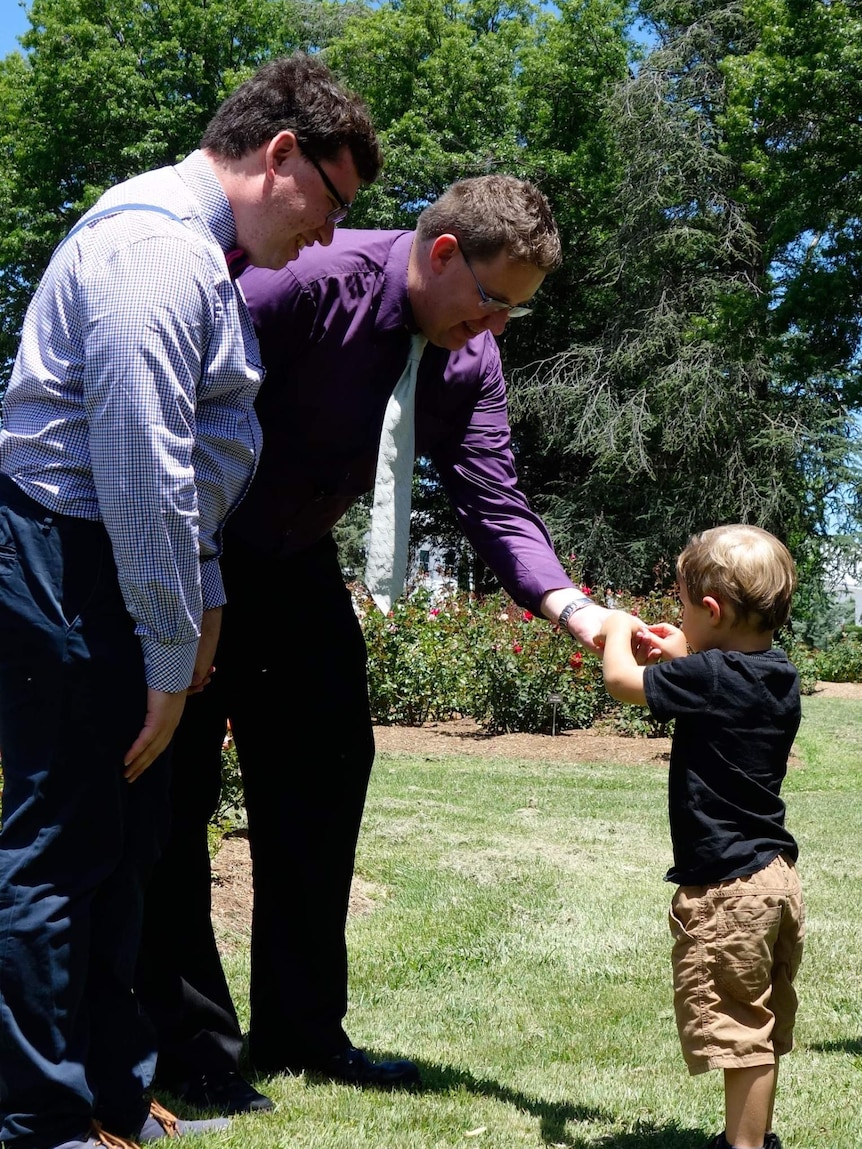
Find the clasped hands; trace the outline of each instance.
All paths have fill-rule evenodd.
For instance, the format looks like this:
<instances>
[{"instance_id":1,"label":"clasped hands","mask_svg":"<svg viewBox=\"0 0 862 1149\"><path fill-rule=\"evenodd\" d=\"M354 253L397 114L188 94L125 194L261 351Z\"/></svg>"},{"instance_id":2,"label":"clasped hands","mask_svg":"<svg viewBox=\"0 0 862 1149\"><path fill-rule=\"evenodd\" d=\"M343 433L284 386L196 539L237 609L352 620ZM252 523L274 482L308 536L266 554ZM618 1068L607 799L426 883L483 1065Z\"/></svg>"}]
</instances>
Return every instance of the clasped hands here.
<instances>
[{"instance_id":1,"label":"clasped hands","mask_svg":"<svg viewBox=\"0 0 862 1149\"><path fill-rule=\"evenodd\" d=\"M668 661L675 658L687 656L688 651L687 642L682 629L668 623L646 624L638 617L621 610L613 610L608 613L603 621L599 634L600 639L605 640L612 635L626 634L630 636L632 653L639 666L644 666L663 660Z\"/></svg>"}]
</instances>

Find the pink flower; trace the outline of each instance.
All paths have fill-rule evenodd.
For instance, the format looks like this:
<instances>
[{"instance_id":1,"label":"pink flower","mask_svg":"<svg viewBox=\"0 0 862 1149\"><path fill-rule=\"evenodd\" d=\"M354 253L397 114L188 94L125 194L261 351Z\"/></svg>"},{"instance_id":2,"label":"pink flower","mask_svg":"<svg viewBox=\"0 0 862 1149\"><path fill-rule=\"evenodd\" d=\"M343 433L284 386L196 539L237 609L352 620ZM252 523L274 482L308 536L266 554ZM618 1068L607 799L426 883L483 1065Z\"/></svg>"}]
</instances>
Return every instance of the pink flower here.
<instances>
[{"instance_id":1,"label":"pink flower","mask_svg":"<svg viewBox=\"0 0 862 1149\"><path fill-rule=\"evenodd\" d=\"M631 612L632 616L637 617L639 617L639 612L637 608L632 608Z\"/></svg>"},{"instance_id":2,"label":"pink flower","mask_svg":"<svg viewBox=\"0 0 862 1149\"><path fill-rule=\"evenodd\" d=\"M569 662L571 669L576 670L581 667L583 660L583 656L580 651L576 651L571 656Z\"/></svg>"},{"instance_id":3,"label":"pink flower","mask_svg":"<svg viewBox=\"0 0 862 1149\"><path fill-rule=\"evenodd\" d=\"M437 617L440 613L440 608L432 608L429 612L430 617Z\"/></svg>"},{"instance_id":4,"label":"pink flower","mask_svg":"<svg viewBox=\"0 0 862 1149\"><path fill-rule=\"evenodd\" d=\"M592 595L592 589L584 584L581 589L584 594L590 596Z\"/></svg>"},{"instance_id":5,"label":"pink flower","mask_svg":"<svg viewBox=\"0 0 862 1149\"><path fill-rule=\"evenodd\" d=\"M522 617L523 621L528 622L533 620L534 616L529 610L524 610Z\"/></svg>"},{"instance_id":6,"label":"pink flower","mask_svg":"<svg viewBox=\"0 0 862 1149\"><path fill-rule=\"evenodd\" d=\"M513 643L512 649L515 654L518 654L522 652L522 646L517 643Z\"/></svg>"}]
</instances>

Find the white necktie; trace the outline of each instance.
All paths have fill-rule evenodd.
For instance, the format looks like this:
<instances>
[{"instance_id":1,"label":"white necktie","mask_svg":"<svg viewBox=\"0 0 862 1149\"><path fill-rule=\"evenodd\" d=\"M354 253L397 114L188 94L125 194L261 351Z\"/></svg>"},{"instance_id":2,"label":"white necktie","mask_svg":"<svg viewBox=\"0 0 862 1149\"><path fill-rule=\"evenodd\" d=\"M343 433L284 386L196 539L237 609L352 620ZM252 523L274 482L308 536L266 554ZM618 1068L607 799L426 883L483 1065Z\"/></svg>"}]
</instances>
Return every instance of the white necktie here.
<instances>
[{"instance_id":1,"label":"white necktie","mask_svg":"<svg viewBox=\"0 0 862 1149\"><path fill-rule=\"evenodd\" d=\"M384 415L377 465L366 568L366 585L379 609L386 614L403 589L408 557L411 493L415 446L415 392L418 367L427 339L421 333L412 336L408 362L388 402Z\"/></svg>"}]
</instances>

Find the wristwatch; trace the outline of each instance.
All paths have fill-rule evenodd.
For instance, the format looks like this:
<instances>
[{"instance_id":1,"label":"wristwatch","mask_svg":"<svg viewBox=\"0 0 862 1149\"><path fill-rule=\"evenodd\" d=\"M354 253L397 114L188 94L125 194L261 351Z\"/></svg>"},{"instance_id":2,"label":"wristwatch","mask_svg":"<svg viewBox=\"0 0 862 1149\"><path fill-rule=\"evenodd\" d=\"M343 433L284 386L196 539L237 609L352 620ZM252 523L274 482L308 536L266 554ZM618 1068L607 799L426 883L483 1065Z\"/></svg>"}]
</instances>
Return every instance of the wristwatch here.
<instances>
[{"instance_id":1,"label":"wristwatch","mask_svg":"<svg viewBox=\"0 0 862 1149\"><path fill-rule=\"evenodd\" d=\"M583 599L573 600L564 607L559 616L557 624L561 630L567 628L568 621L572 614L592 604L592 600L585 596Z\"/></svg>"}]
</instances>

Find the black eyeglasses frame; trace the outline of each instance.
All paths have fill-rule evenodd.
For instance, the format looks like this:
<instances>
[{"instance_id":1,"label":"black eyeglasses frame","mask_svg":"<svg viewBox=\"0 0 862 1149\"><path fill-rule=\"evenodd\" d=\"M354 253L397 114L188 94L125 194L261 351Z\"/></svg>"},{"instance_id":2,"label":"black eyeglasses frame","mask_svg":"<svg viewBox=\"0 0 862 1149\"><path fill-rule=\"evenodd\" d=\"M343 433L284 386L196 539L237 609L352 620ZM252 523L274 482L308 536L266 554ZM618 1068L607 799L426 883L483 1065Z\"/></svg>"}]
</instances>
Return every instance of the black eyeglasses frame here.
<instances>
[{"instance_id":1,"label":"black eyeglasses frame","mask_svg":"<svg viewBox=\"0 0 862 1149\"><path fill-rule=\"evenodd\" d=\"M318 173L327 191L340 206L332 210L325 216L325 222L334 225L338 225L346 219L351 208L352 204L344 199L318 161L304 150L303 155Z\"/></svg>"}]
</instances>

